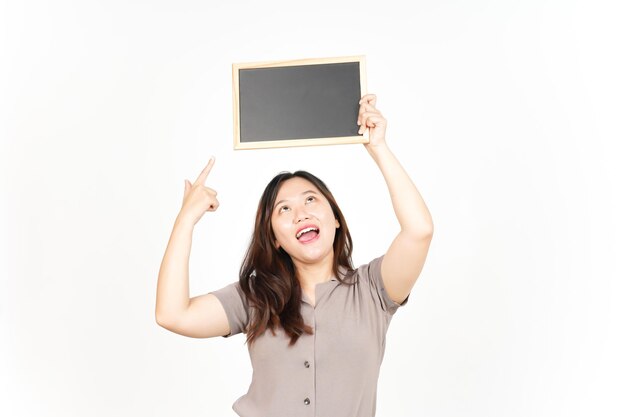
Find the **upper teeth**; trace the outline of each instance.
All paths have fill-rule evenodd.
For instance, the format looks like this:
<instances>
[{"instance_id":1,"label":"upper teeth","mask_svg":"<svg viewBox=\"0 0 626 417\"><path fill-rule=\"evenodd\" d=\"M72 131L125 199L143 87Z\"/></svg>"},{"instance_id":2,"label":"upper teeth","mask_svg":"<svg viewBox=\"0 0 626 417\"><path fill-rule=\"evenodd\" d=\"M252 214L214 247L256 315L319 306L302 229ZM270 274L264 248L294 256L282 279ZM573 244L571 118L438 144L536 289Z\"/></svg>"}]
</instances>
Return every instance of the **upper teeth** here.
<instances>
[{"instance_id":1,"label":"upper teeth","mask_svg":"<svg viewBox=\"0 0 626 417\"><path fill-rule=\"evenodd\" d=\"M296 237L298 240L300 236L301 237L302 234L312 231L317 231L318 229L313 227L309 227L301 230L297 233Z\"/></svg>"}]
</instances>

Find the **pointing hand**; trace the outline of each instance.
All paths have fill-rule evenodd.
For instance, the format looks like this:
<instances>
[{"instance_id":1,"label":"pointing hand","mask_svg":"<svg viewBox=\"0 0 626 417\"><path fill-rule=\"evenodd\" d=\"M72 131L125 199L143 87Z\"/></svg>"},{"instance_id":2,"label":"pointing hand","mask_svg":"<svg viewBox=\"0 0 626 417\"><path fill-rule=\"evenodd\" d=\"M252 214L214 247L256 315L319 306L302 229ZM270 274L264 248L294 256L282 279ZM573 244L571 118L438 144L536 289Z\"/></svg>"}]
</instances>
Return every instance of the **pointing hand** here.
<instances>
[{"instance_id":1,"label":"pointing hand","mask_svg":"<svg viewBox=\"0 0 626 417\"><path fill-rule=\"evenodd\" d=\"M195 225L207 211L215 212L220 205L216 197L217 191L205 186L206 180L215 162L215 158L212 156L208 163L193 184L186 180L182 207L179 216L189 220Z\"/></svg>"}]
</instances>

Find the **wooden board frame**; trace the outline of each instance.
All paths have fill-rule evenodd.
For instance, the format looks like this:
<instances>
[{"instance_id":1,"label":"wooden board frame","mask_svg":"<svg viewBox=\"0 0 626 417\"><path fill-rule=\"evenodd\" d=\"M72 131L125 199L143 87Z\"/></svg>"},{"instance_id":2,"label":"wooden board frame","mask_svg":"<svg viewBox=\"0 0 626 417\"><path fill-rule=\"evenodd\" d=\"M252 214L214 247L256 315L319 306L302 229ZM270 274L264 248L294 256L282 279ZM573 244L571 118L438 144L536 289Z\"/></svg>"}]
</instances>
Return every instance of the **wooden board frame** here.
<instances>
[{"instance_id":1,"label":"wooden board frame","mask_svg":"<svg viewBox=\"0 0 626 417\"><path fill-rule=\"evenodd\" d=\"M366 95L366 82L365 59L365 55L358 55L354 56L350 56L323 58L315 58L281 61L273 61L242 63L232 63L233 91L234 141L234 150L288 147L330 145L342 144L369 143L369 138L365 135L314 138L283 139L277 140L241 141L240 114L240 83L239 76L240 70L251 69L277 68L284 67L310 65L318 65L344 63L359 63L360 81L360 86L361 96Z\"/></svg>"}]
</instances>

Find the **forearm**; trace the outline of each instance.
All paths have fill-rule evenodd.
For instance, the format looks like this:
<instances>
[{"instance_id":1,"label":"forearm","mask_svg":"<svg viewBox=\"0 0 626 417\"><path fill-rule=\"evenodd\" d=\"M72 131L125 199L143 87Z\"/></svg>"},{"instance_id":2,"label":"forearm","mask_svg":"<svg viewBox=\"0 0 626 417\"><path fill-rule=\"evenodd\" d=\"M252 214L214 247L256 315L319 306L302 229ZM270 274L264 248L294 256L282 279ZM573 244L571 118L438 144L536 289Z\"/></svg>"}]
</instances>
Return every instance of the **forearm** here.
<instances>
[{"instance_id":1,"label":"forearm","mask_svg":"<svg viewBox=\"0 0 626 417\"><path fill-rule=\"evenodd\" d=\"M381 171L387 185L395 214L401 227L401 231L417 238L432 235L433 231L433 224L430 212L416 187L411 179L395 156L386 144L382 144L367 149Z\"/></svg>"},{"instance_id":2,"label":"forearm","mask_svg":"<svg viewBox=\"0 0 626 417\"><path fill-rule=\"evenodd\" d=\"M161 323L173 320L186 310L189 304L189 262L192 240L193 224L180 218L180 215L176 220L161 265L158 278L156 304L156 316L157 322Z\"/></svg>"}]
</instances>

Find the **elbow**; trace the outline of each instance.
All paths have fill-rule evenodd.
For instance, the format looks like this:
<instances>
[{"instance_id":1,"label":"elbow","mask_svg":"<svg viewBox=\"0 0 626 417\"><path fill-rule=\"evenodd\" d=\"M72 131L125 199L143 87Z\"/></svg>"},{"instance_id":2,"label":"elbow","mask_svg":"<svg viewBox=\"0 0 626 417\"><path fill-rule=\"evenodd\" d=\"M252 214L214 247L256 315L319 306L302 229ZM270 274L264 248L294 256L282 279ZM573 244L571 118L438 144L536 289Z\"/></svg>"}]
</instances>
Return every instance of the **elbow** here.
<instances>
[{"instance_id":1,"label":"elbow","mask_svg":"<svg viewBox=\"0 0 626 417\"><path fill-rule=\"evenodd\" d=\"M169 330L171 327L171 319L158 310L156 310L155 313L155 320L156 322L159 326Z\"/></svg>"},{"instance_id":2,"label":"elbow","mask_svg":"<svg viewBox=\"0 0 626 417\"><path fill-rule=\"evenodd\" d=\"M433 238L432 237L434 233L434 225L431 221L428 226L424 229L423 233L423 237L429 239L429 240Z\"/></svg>"},{"instance_id":3,"label":"elbow","mask_svg":"<svg viewBox=\"0 0 626 417\"><path fill-rule=\"evenodd\" d=\"M422 236L425 238L431 239L433 235L434 231L434 224L432 220L432 218L429 214L428 219L428 220L422 227Z\"/></svg>"},{"instance_id":4,"label":"elbow","mask_svg":"<svg viewBox=\"0 0 626 417\"><path fill-rule=\"evenodd\" d=\"M412 216L400 222L402 233L413 240L418 241L428 240L432 238L434 231L434 224L431 215L427 212L426 214L416 213Z\"/></svg>"},{"instance_id":5,"label":"elbow","mask_svg":"<svg viewBox=\"0 0 626 417\"><path fill-rule=\"evenodd\" d=\"M427 240L430 241L434 233L434 226L432 222L427 223L429 224L418 226L406 231L406 235L410 236L411 240L418 241L423 241Z\"/></svg>"},{"instance_id":6,"label":"elbow","mask_svg":"<svg viewBox=\"0 0 626 417\"><path fill-rule=\"evenodd\" d=\"M164 323L163 318L158 312L155 312L155 320L158 325L162 327L165 327L163 323Z\"/></svg>"},{"instance_id":7,"label":"elbow","mask_svg":"<svg viewBox=\"0 0 626 417\"><path fill-rule=\"evenodd\" d=\"M186 310L179 308L173 308L173 307L157 303L154 313L155 320L158 325L168 330L171 330L179 326L180 321L182 320Z\"/></svg>"},{"instance_id":8,"label":"elbow","mask_svg":"<svg viewBox=\"0 0 626 417\"><path fill-rule=\"evenodd\" d=\"M434 231L434 224L432 218L429 213L427 220L423 226L423 230L424 236L428 238L432 238Z\"/></svg>"},{"instance_id":9,"label":"elbow","mask_svg":"<svg viewBox=\"0 0 626 417\"><path fill-rule=\"evenodd\" d=\"M432 240L433 232L432 230L428 231L425 231L417 235L413 238L414 242L419 245L425 245L423 244L429 245Z\"/></svg>"}]
</instances>

